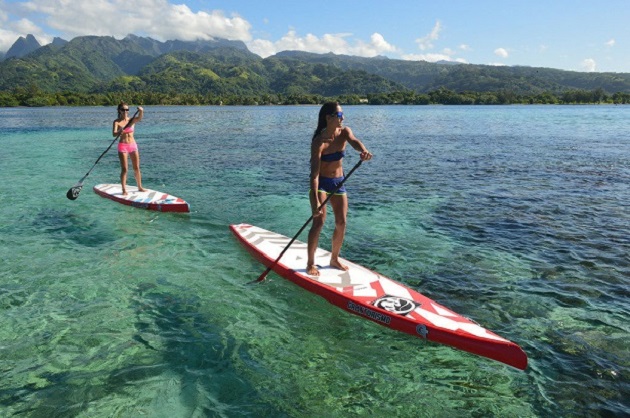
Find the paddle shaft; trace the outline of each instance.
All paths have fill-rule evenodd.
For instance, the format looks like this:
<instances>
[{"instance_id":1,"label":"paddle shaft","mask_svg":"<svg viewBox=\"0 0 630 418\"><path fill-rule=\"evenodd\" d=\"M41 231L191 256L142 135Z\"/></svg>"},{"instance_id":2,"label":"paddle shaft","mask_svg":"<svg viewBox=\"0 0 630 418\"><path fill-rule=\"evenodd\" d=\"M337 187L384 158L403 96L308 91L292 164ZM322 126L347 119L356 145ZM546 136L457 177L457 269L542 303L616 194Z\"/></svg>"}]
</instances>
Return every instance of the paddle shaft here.
<instances>
[{"instance_id":1,"label":"paddle shaft","mask_svg":"<svg viewBox=\"0 0 630 418\"><path fill-rule=\"evenodd\" d=\"M298 237L312 220L313 220L314 216L312 214L310 217L285 247L277 258L263 273L256 281L257 282L263 281L267 275L279 261L291 245ZM352 174L362 163L362 160L359 160L357 164L352 168L348 174L344 176L344 179L340 182L332 193L328 194L327 198L323 201L317 209L318 212L324 207L334 194L342 187L345 182Z\"/></svg>"},{"instance_id":2,"label":"paddle shaft","mask_svg":"<svg viewBox=\"0 0 630 418\"><path fill-rule=\"evenodd\" d=\"M94 164L86 174L80 179L78 183L69 190L67 194L67 197L72 200L76 199L82 187L84 181L102 158L110 149L113 145L119 138L122 134L124 130L128 127L135 118L139 112L139 110L137 110L122 130L118 134L110 144L106 150L100 155ZM76 194L73 190L77 190Z\"/></svg>"}]
</instances>

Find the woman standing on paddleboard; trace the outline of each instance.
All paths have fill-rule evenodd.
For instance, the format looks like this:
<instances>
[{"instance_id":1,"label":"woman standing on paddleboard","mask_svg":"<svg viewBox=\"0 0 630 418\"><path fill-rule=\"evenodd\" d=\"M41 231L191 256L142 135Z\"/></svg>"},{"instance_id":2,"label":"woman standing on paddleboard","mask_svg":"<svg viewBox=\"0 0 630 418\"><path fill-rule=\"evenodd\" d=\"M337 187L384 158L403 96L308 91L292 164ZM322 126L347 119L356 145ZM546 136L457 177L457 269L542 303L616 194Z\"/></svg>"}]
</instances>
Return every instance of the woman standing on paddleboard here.
<instances>
[{"instance_id":1,"label":"woman standing on paddleboard","mask_svg":"<svg viewBox=\"0 0 630 418\"><path fill-rule=\"evenodd\" d=\"M328 102L323 105L319 111L318 124L312 138L311 153L310 191L309 195L313 218L313 223L308 235L308 257L306 271L309 275L318 276L319 272L315 266L314 255L317 248L320 234L326 218L326 207L319 209L321 203L332 193L330 201L335 217L335 228L333 233L330 266L347 271L348 267L340 263L339 256L345 233L348 203L345 185L336 190L344 178L342 160L346 153L346 143L359 152L361 160L366 161L371 159L372 155L358 138L354 136L350 128L342 126L343 114L341 106L336 102Z\"/></svg>"},{"instance_id":2,"label":"woman standing on paddleboard","mask_svg":"<svg viewBox=\"0 0 630 418\"><path fill-rule=\"evenodd\" d=\"M122 100L118 106L118 117L113 123L113 130L112 132L114 137L120 135L120 139L118 145L118 152L121 168L120 178L123 195L127 195L126 184L128 169L128 156L131 158L134 174L139 191L146 191L142 186L139 151L134 138L134 134L135 124L143 119L143 109L139 105L137 115L129 119L129 106L125 103Z\"/></svg>"}]
</instances>

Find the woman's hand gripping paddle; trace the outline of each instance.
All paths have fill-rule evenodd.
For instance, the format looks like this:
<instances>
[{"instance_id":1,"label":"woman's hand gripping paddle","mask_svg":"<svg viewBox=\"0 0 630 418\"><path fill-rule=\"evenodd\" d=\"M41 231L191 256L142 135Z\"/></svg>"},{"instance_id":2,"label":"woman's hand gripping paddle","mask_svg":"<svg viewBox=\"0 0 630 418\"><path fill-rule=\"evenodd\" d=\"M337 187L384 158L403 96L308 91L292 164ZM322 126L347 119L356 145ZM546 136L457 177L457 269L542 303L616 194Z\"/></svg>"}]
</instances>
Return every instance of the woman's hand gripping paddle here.
<instances>
[{"instance_id":1,"label":"woman's hand gripping paddle","mask_svg":"<svg viewBox=\"0 0 630 418\"><path fill-rule=\"evenodd\" d=\"M303 231L312 220L314 215L311 216L290 241L285 247L277 258L255 281L249 282L250 284L264 281L267 275L280 260L284 254L292 244ZM327 203L334 194L342 187L345 182L360 165L362 164L363 160L359 160L358 162L337 186L333 192L333 193L328 194L327 198L320 205L317 210L321 210Z\"/></svg>"},{"instance_id":2,"label":"woman's hand gripping paddle","mask_svg":"<svg viewBox=\"0 0 630 418\"><path fill-rule=\"evenodd\" d=\"M106 150L101 154L87 174L80 179L78 183L68 190L66 196L70 200L76 200L78 197L82 189L84 180L86 179L97 164L101 159L109 150L112 146L119 138L123 132L131 123L139 112L137 109L132 117L122 130L118 134Z\"/></svg>"}]
</instances>

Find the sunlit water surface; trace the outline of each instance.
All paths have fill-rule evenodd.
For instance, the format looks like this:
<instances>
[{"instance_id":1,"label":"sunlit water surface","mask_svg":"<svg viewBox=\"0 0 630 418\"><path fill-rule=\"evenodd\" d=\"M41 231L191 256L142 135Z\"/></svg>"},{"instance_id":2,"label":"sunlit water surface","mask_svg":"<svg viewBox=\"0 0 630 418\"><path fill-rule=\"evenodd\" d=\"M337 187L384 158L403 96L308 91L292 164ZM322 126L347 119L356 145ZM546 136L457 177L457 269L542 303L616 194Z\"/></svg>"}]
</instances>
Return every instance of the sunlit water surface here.
<instances>
[{"instance_id":1,"label":"sunlit water surface","mask_svg":"<svg viewBox=\"0 0 630 418\"><path fill-rule=\"evenodd\" d=\"M126 207L99 197L90 188L97 183L118 182L119 168L114 147L93 170L76 202L64 196L110 144L114 108L0 109L0 263L0 416L41 417L262 417L383 417L479 417L622 416L630 414L630 255L630 106L345 107L346 122L376 156L348 179L350 210L343 256L406 284L522 346L531 361L525 371L396 332L347 313L271 273L265 285L246 285L264 270L233 238L227 226L245 221L292 237L310 215L307 197L309 140L316 123L318 107L145 107L145 118L137 128L145 186L178 195L191 203L191 214L164 214ZM329 219L320 244L328 249L333 225ZM359 160L354 152L344 162L348 169Z\"/></svg>"}]
</instances>

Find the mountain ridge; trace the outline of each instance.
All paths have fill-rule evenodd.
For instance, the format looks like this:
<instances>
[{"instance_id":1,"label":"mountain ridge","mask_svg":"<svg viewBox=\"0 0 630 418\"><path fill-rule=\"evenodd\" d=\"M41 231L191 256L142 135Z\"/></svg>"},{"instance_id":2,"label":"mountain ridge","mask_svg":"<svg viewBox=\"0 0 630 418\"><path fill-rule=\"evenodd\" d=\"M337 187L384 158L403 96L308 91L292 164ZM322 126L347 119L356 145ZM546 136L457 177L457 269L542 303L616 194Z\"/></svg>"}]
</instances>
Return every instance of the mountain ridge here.
<instances>
[{"instance_id":1,"label":"mountain ridge","mask_svg":"<svg viewBox=\"0 0 630 418\"><path fill-rule=\"evenodd\" d=\"M283 51L264 59L251 52L243 42L220 39L189 41L171 40L163 42L150 38L130 34L119 40L109 36L86 35L67 41L57 38L50 44L41 46L33 36L20 37L11 48L14 52L0 61L0 91L9 91L17 86L32 85L48 93L68 91L105 93L116 91L139 91L144 92L253 95L262 94L314 94L328 96L344 94L373 94L407 90L422 94L441 89L463 92L493 92L502 91L520 94L560 93L576 89L599 90L608 93L630 93L630 73L589 73L525 66L504 67L474 64L408 61L379 56L370 58L330 53L320 54L301 51Z\"/></svg>"},{"instance_id":2,"label":"mountain ridge","mask_svg":"<svg viewBox=\"0 0 630 418\"><path fill-rule=\"evenodd\" d=\"M41 47L41 45L32 34L29 34L25 37L20 36L9 49L5 54L5 58L17 57L21 57L25 56Z\"/></svg>"}]
</instances>

